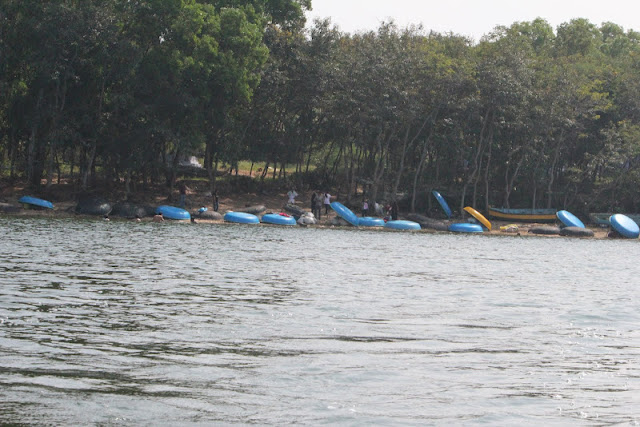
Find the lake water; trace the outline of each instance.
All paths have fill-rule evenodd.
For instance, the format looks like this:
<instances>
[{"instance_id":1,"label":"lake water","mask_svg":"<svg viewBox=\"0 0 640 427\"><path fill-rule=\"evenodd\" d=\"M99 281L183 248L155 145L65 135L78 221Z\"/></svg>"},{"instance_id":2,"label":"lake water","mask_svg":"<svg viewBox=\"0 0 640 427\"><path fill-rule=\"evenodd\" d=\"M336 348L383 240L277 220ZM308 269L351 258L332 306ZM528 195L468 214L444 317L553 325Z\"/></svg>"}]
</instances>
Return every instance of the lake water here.
<instances>
[{"instance_id":1,"label":"lake water","mask_svg":"<svg viewBox=\"0 0 640 427\"><path fill-rule=\"evenodd\" d=\"M113 222L42 218L0 217L0 423L52 424L151 425L201 424L484 425L601 425L640 424L640 241L436 234L355 230L197 224Z\"/></svg>"}]
</instances>

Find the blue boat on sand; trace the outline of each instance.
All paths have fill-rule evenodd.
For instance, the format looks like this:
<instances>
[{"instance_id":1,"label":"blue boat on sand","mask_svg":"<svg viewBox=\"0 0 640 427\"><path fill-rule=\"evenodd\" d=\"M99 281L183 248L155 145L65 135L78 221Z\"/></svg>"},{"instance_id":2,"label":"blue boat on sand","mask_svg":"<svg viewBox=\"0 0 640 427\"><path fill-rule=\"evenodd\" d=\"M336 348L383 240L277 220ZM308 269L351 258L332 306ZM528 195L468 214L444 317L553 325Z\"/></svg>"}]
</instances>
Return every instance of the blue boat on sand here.
<instances>
[{"instance_id":1,"label":"blue boat on sand","mask_svg":"<svg viewBox=\"0 0 640 427\"><path fill-rule=\"evenodd\" d=\"M339 202L332 202L330 205L331 207L339 216L352 225L357 227L359 224L359 218L348 208Z\"/></svg>"},{"instance_id":2,"label":"blue boat on sand","mask_svg":"<svg viewBox=\"0 0 640 427\"><path fill-rule=\"evenodd\" d=\"M189 220L191 217L188 211L185 210L178 207L164 205L160 205L156 210L156 214L162 214L164 218L175 220Z\"/></svg>"},{"instance_id":3,"label":"blue boat on sand","mask_svg":"<svg viewBox=\"0 0 640 427\"><path fill-rule=\"evenodd\" d=\"M452 212L448 204L444 198L438 191L434 190L433 189L432 193L442 208L448 218L451 218L452 214Z\"/></svg>"},{"instance_id":4,"label":"blue boat on sand","mask_svg":"<svg viewBox=\"0 0 640 427\"><path fill-rule=\"evenodd\" d=\"M413 231L421 230L421 226L417 223L412 221L404 220L392 220L386 222L384 227L387 229Z\"/></svg>"},{"instance_id":5,"label":"blue boat on sand","mask_svg":"<svg viewBox=\"0 0 640 427\"><path fill-rule=\"evenodd\" d=\"M358 219L358 226L363 227L384 227L385 223L384 219L380 218L370 217L362 217Z\"/></svg>"},{"instance_id":6,"label":"blue boat on sand","mask_svg":"<svg viewBox=\"0 0 640 427\"><path fill-rule=\"evenodd\" d=\"M586 228L583 222L573 214L570 212L565 210L561 210L556 213L557 218L567 227L571 227Z\"/></svg>"},{"instance_id":7,"label":"blue boat on sand","mask_svg":"<svg viewBox=\"0 0 640 427\"><path fill-rule=\"evenodd\" d=\"M25 206L25 207L47 209L52 209L54 208L53 204L49 201L34 197L30 196L23 196L17 201Z\"/></svg>"},{"instance_id":8,"label":"blue boat on sand","mask_svg":"<svg viewBox=\"0 0 640 427\"><path fill-rule=\"evenodd\" d=\"M262 216L261 222L263 223L276 225L293 226L297 225L297 221L294 217L287 214L281 213L269 213Z\"/></svg>"},{"instance_id":9,"label":"blue boat on sand","mask_svg":"<svg viewBox=\"0 0 640 427\"><path fill-rule=\"evenodd\" d=\"M612 228L624 237L632 239L637 239L640 235L640 228L634 220L629 217L622 214L613 214L609 219L610 224Z\"/></svg>"},{"instance_id":10,"label":"blue boat on sand","mask_svg":"<svg viewBox=\"0 0 640 427\"><path fill-rule=\"evenodd\" d=\"M225 214L223 218L225 222L237 223L242 224L260 224L260 219L256 215L244 212L238 212L230 211Z\"/></svg>"},{"instance_id":11,"label":"blue boat on sand","mask_svg":"<svg viewBox=\"0 0 640 427\"><path fill-rule=\"evenodd\" d=\"M458 233L483 233L484 231L483 227L479 224L465 223L455 223L448 226L448 231Z\"/></svg>"}]
</instances>

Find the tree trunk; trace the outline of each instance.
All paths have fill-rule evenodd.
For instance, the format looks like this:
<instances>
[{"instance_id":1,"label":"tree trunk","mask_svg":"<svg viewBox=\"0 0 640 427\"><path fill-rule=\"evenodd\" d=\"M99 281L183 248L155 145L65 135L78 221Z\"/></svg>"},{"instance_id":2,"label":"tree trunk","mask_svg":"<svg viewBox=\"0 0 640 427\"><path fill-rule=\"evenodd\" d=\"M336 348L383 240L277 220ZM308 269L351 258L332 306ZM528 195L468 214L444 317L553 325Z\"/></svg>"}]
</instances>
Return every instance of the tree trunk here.
<instances>
[{"instance_id":1,"label":"tree trunk","mask_svg":"<svg viewBox=\"0 0 640 427\"><path fill-rule=\"evenodd\" d=\"M312 155L312 151L313 143L310 143L308 148L308 152L305 169L305 174L309 172L309 169Z\"/></svg>"},{"instance_id":2,"label":"tree trunk","mask_svg":"<svg viewBox=\"0 0 640 427\"><path fill-rule=\"evenodd\" d=\"M70 162L70 179L73 183L74 179L74 175L75 161L75 149L72 147L70 151L71 151L70 157L71 155Z\"/></svg>"},{"instance_id":3,"label":"tree trunk","mask_svg":"<svg viewBox=\"0 0 640 427\"><path fill-rule=\"evenodd\" d=\"M490 123L489 119L492 115L492 110L488 109L485 115L482 128L480 134L477 148L473 163L473 169L465 183L460 204L460 212L462 212L464 207L467 190L469 185L474 184L474 190L472 200L472 205L475 205L476 197L477 185L482 162L482 157L484 153L486 139L485 134Z\"/></svg>"},{"instance_id":4,"label":"tree trunk","mask_svg":"<svg viewBox=\"0 0 640 427\"><path fill-rule=\"evenodd\" d=\"M64 110L66 102L67 78L67 73L65 73L63 79L62 85L61 86L59 80L56 85L55 102L52 129L57 130L61 115ZM50 188L53 183L54 167L55 159L57 152L58 138L54 137L50 143L49 155L47 161L47 178L46 187Z\"/></svg>"},{"instance_id":5,"label":"tree trunk","mask_svg":"<svg viewBox=\"0 0 640 427\"><path fill-rule=\"evenodd\" d=\"M131 173L129 170L126 170L125 173L125 188L124 201L127 201L130 193Z\"/></svg>"},{"instance_id":6,"label":"tree trunk","mask_svg":"<svg viewBox=\"0 0 640 427\"><path fill-rule=\"evenodd\" d=\"M328 176L329 180L333 181L333 177L337 174L336 173L339 163L342 159L344 148L345 143L342 143L339 149L338 154L333 164Z\"/></svg>"},{"instance_id":7,"label":"tree trunk","mask_svg":"<svg viewBox=\"0 0 640 427\"><path fill-rule=\"evenodd\" d=\"M393 185L392 190L392 194L397 194L404 169L405 165L405 159L407 151L407 148L409 144L409 139L410 127L407 127L405 134L403 138L403 143L400 161L400 164L396 173L396 178Z\"/></svg>"},{"instance_id":8,"label":"tree trunk","mask_svg":"<svg viewBox=\"0 0 640 427\"><path fill-rule=\"evenodd\" d=\"M57 173L57 184L60 185L61 181L61 174L62 176L60 162L56 156L55 162L55 166Z\"/></svg>"},{"instance_id":9,"label":"tree trunk","mask_svg":"<svg viewBox=\"0 0 640 427\"><path fill-rule=\"evenodd\" d=\"M413 184L411 204L410 211L415 214L415 208L419 178L422 173L423 168L427 157L429 153L429 149L431 144L431 140L435 130L433 126L430 131L423 144L421 153L420 157L413 179Z\"/></svg>"},{"instance_id":10,"label":"tree trunk","mask_svg":"<svg viewBox=\"0 0 640 427\"><path fill-rule=\"evenodd\" d=\"M50 188L53 183L54 167L57 148L57 144L54 138L50 145L49 154L47 160L47 175L46 188Z\"/></svg>"},{"instance_id":11,"label":"tree trunk","mask_svg":"<svg viewBox=\"0 0 640 427\"><path fill-rule=\"evenodd\" d=\"M177 178L177 167L179 162L179 158L181 154L181 148L182 148L180 143L178 143L173 154L173 157L170 168L167 175L168 197L171 200L175 186Z\"/></svg>"},{"instance_id":12,"label":"tree trunk","mask_svg":"<svg viewBox=\"0 0 640 427\"><path fill-rule=\"evenodd\" d=\"M322 168L322 172L324 175L327 171L327 168L330 157L333 153L333 151L335 144L335 140L332 140L328 151L327 154L324 159Z\"/></svg>"},{"instance_id":13,"label":"tree trunk","mask_svg":"<svg viewBox=\"0 0 640 427\"><path fill-rule=\"evenodd\" d=\"M17 153L18 149L16 141L17 139L15 136L15 130L12 130L11 136L10 153L9 155L10 159L10 179L13 181L15 178L15 166L17 158Z\"/></svg>"},{"instance_id":14,"label":"tree trunk","mask_svg":"<svg viewBox=\"0 0 640 427\"><path fill-rule=\"evenodd\" d=\"M534 183L533 190L532 207L532 209L536 209L537 189L537 184Z\"/></svg>"},{"instance_id":15,"label":"tree trunk","mask_svg":"<svg viewBox=\"0 0 640 427\"><path fill-rule=\"evenodd\" d=\"M516 149L516 150L509 154L505 174L505 189L503 203L503 208L510 208L510 196L513 190L514 184L517 177L520 169L525 159L525 155L521 156L521 157L517 164L515 169L509 178L509 165L510 167L512 156L520 149Z\"/></svg>"},{"instance_id":16,"label":"tree trunk","mask_svg":"<svg viewBox=\"0 0 640 427\"><path fill-rule=\"evenodd\" d=\"M428 145L429 147L428 139L426 139L422 148L420 158L414 174L413 181L413 185L411 203L410 209L411 213L415 213L415 207L417 195L417 191L419 178L422 172L422 169L428 153Z\"/></svg>"},{"instance_id":17,"label":"tree trunk","mask_svg":"<svg viewBox=\"0 0 640 427\"><path fill-rule=\"evenodd\" d=\"M217 190L217 186L216 182L218 170L219 160L219 159L216 153L215 159L213 165L213 170L212 177L213 175L212 182L212 189L211 187L212 193L216 191Z\"/></svg>"},{"instance_id":18,"label":"tree trunk","mask_svg":"<svg viewBox=\"0 0 640 427\"><path fill-rule=\"evenodd\" d=\"M435 108L423 122L412 138L409 141L411 128L410 124L407 128L403 140L403 147L402 149L400 163L392 190L393 194L397 194L405 166L405 159L409 148L413 146L415 142L422 134L424 129L429 122L433 124L439 112L439 108ZM415 211L415 204L417 180L414 175L414 183L411 206L410 209L413 214ZM432 125L429 137L426 138L429 140L434 130Z\"/></svg>"},{"instance_id":19,"label":"tree trunk","mask_svg":"<svg viewBox=\"0 0 640 427\"><path fill-rule=\"evenodd\" d=\"M385 131L381 129L375 141L378 153L377 159L375 162L375 166L372 179L373 181L371 188L371 200L373 201L377 200L377 195L380 183L384 175L385 170L384 165L385 158L394 135L394 131L393 129L389 131L389 135L385 138ZM392 201L395 201L396 194L392 194Z\"/></svg>"},{"instance_id":20,"label":"tree trunk","mask_svg":"<svg viewBox=\"0 0 640 427\"><path fill-rule=\"evenodd\" d=\"M81 187L83 191L86 191L88 187L89 178L94 165L94 161L97 147L97 143L93 142L91 145L89 153L84 165L82 169L83 170Z\"/></svg>"},{"instance_id":21,"label":"tree trunk","mask_svg":"<svg viewBox=\"0 0 640 427\"><path fill-rule=\"evenodd\" d=\"M354 166L353 151L353 144L349 144L349 147L344 149L344 160L345 182L347 186L346 192L346 198L347 204L351 202L353 194L351 190L355 185L355 190L357 193L357 184L354 177L353 170Z\"/></svg>"},{"instance_id":22,"label":"tree trunk","mask_svg":"<svg viewBox=\"0 0 640 427\"><path fill-rule=\"evenodd\" d=\"M204 162L207 173L209 184L209 191L213 194L215 186L215 174L213 173L213 169L212 165L213 165L212 143L208 141L205 146L205 151Z\"/></svg>"},{"instance_id":23,"label":"tree trunk","mask_svg":"<svg viewBox=\"0 0 640 427\"><path fill-rule=\"evenodd\" d=\"M559 140L556 146L554 151L554 155L550 169L549 174L549 178L547 188L547 208L552 208L552 192L553 186L555 179L555 172L559 158L561 146L563 142L564 138L564 129L561 133Z\"/></svg>"},{"instance_id":24,"label":"tree trunk","mask_svg":"<svg viewBox=\"0 0 640 427\"><path fill-rule=\"evenodd\" d=\"M37 129L35 123L31 128L31 133L27 150L27 179L30 183L34 181L35 167L36 135Z\"/></svg>"},{"instance_id":25,"label":"tree trunk","mask_svg":"<svg viewBox=\"0 0 640 427\"><path fill-rule=\"evenodd\" d=\"M487 159L484 176L485 192L485 211L488 211L490 204L489 199L490 193L489 176L489 172L491 165L492 156L493 136L494 136L493 127L491 127L490 131L488 144Z\"/></svg>"}]
</instances>

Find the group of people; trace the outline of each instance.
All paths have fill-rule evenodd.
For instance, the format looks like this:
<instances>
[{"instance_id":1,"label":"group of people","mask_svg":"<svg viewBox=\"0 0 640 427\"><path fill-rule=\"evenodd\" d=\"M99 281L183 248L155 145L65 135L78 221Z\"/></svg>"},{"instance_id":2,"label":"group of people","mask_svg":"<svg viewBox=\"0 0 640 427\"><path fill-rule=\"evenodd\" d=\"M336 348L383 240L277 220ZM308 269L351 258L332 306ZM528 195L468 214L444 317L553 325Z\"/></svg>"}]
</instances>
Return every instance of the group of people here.
<instances>
[{"instance_id":1,"label":"group of people","mask_svg":"<svg viewBox=\"0 0 640 427\"><path fill-rule=\"evenodd\" d=\"M384 211L385 215L385 220L398 220L398 205L396 201L395 201L390 204L385 205ZM374 211L370 212L371 207L370 206L368 197L363 200L362 213L362 217L370 216L372 214L377 215L379 210L379 206L377 202L374 203L373 210Z\"/></svg>"},{"instance_id":2,"label":"group of people","mask_svg":"<svg viewBox=\"0 0 640 427\"><path fill-rule=\"evenodd\" d=\"M332 196L327 192L323 193L318 191L314 191L311 196L310 207L313 214L317 219L321 218L323 205L324 207L325 215L327 215L329 211ZM288 199L287 202L289 204L295 204L295 199L298 195L294 187L287 194Z\"/></svg>"},{"instance_id":3,"label":"group of people","mask_svg":"<svg viewBox=\"0 0 640 427\"><path fill-rule=\"evenodd\" d=\"M398 205L396 201L394 201L385 205L383 213L378 213L380 206L376 201L372 208L369 203L369 199L365 197L362 207L362 216L377 215L385 214L385 220L398 220ZM324 207L324 214L328 216L332 196L327 192L323 193L319 191L313 191L311 195L310 204L311 211L318 220L321 219L323 207ZM298 195L294 187L287 194L289 204L295 204L295 200Z\"/></svg>"},{"instance_id":4,"label":"group of people","mask_svg":"<svg viewBox=\"0 0 640 427\"><path fill-rule=\"evenodd\" d=\"M315 217L319 220L321 219L322 211L323 205L324 207L325 215L328 215L330 207L331 201L331 196L328 192L322 193L323 192L313 191L311 198L311 210Z\"/></svg>"},{"instance_id":5,"label":"group of people","mask_svg":"<svg viewBox=\"0 0 640 427\"><path fill-rule=\"evenodd\" d=\"M311 196L310 203L311 210L313 214L318 220L321 219L323 207L324 207L324 215L328 215L331 203L332 196L327 192L323 193L319 191L314 191ZM395 201L390 204L386 204L384 208L385 220L398 220L398 203ZM372 212L370 210L369 198L365 198L362 207L362 216L365 217L372 214L379 215L380 205L375 201ZM184 209L187 191L191 190L183 183L179 186L180 198L180 207ZM293 188L287 194L289 204L295 204L295 198L299 195ZM213 192L212 197L214 211L218 211L219 205L219 199L216 191ZM157 213L152 220L154 222L163 222L164 220L162 213ZM109 222L109 216L104 214L104 220ZM136 215L136 221L141 221L140 217Z\"/></svg>"}]
</instances>

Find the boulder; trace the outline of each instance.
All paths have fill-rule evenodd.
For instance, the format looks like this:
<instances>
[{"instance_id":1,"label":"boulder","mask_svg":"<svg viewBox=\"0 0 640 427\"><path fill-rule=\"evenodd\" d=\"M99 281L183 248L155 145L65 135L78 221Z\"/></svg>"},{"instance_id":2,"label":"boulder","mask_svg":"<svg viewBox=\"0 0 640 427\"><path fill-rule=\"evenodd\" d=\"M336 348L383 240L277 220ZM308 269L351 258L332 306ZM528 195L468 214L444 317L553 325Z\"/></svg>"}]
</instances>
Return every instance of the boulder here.
<instances>
[{"instance_id":1,"label":"boulder","mask_svg":"<svg viewBox=\"0 0 640 427\"><path fill-rule=\"evenodd\" d=\"M594 232L590 229L579 227L565 227L560 230L560 236L579 237L594 237Z\"/></svg>"},{"instance_id":2,"label":"boulder","mask_svg":"<svg viewBox=\"0 0 640 427\"><path fill-rule=\"evenodd\" d=\"M416 222L421 225L422 228L432 229L438 231L448 231L448 225L449 225L446 221L434 219L420 214L411 213L406 216L408 220Z\"/></svg>"},{"instance_id":3,"label":"boulder","mask_svg":"<svg viewBox=\"0 0 640 427\"><path fill-rule=\"evenodd\" d=\"M146 214L146 216L150 216L151 217L155 216L156 212L156 207L148 205L144 205L143 208Z\"/></svg>"},{"instance_id":4,"label":"boulder","mask_svg":"<svg viewBox=\"0 0 640 427\"><path fill-rule=\"evenodd\" d=\"M301 217L307 213L305 210L298 206L294 204L286 204L283 208L286 212L292 215L297 218Z\"/></svg>"},{"instance_id":5,"label":"boulder","mask_svg":"<svg viewBox=\"0 0 640 427\"><path fill-rule=\"evenodd\" d=\"M212 210L206 210L208 211L199 212L197 211L192 213L192 217L204 219L209 220L222 220L224 216L220 213Z\"/></svg>"},{"instance_id":6,"label":"boulder","mask_svg":"<svg viewBox=\"0 0 640 427\"><path fill-rule=\"evenodd\" d=\"M330 220L330 225L335 226L352 226L352 224L351 224L342 218L340 217L335 217Z\"/></svg>"},{"instance_id":7,"label":"boulder","mask_svg":"<svg viewBox=\"0 0 640 427\"><path fill-rule=\"evenodd\" d=\"M0 203L0 212L5 213L16 213L21 211L22 209L21 207L12 205L7 203Z\"/></svg>"},{"instance_id":8,"label":"boulder","mask_svg":"<svg viewBox=\"0 0 640 427\"><path fill-rule=\"evenodd\" d=\"M75 212L79 214L92 215L100 216L107 215L113 210L111 204L104 199L98 196L88 196L80 199L77 205L76 204Z\"/></svg>"},{"instance_id":9,"label":"boulder","mask_svg":"<svg viewBox=\"0 0 640 427\"><path fill-rule=\"evenodd\" d=\"M243 212L255 215L257 215L265 211L266 211L266 207L263 205L253 205L255 206L250 206L243 209Z\"/></svg>"},{"instance_id":10,"label":"boulder","mask_svg":"<svg viewBox=\"0 0 640 427\"><path fill-rule=\"evenodd\" d=\"M528 233L534 234L545 235L559 235L560 233L560 228L555 226L534 226L529 229Z\"/></svg>"},{"instance_id":11,"label":"boulder","mask_svg":"<svg viewBox=\"0 0 640 427\"><path fill-rule=\"evenodd\" d=\"M144 207L128 202L117 202L113 207L111 214L112 215L130 219L138 217L141 218L147 216L147 211Z\"/></svg>"}]
</instances>

